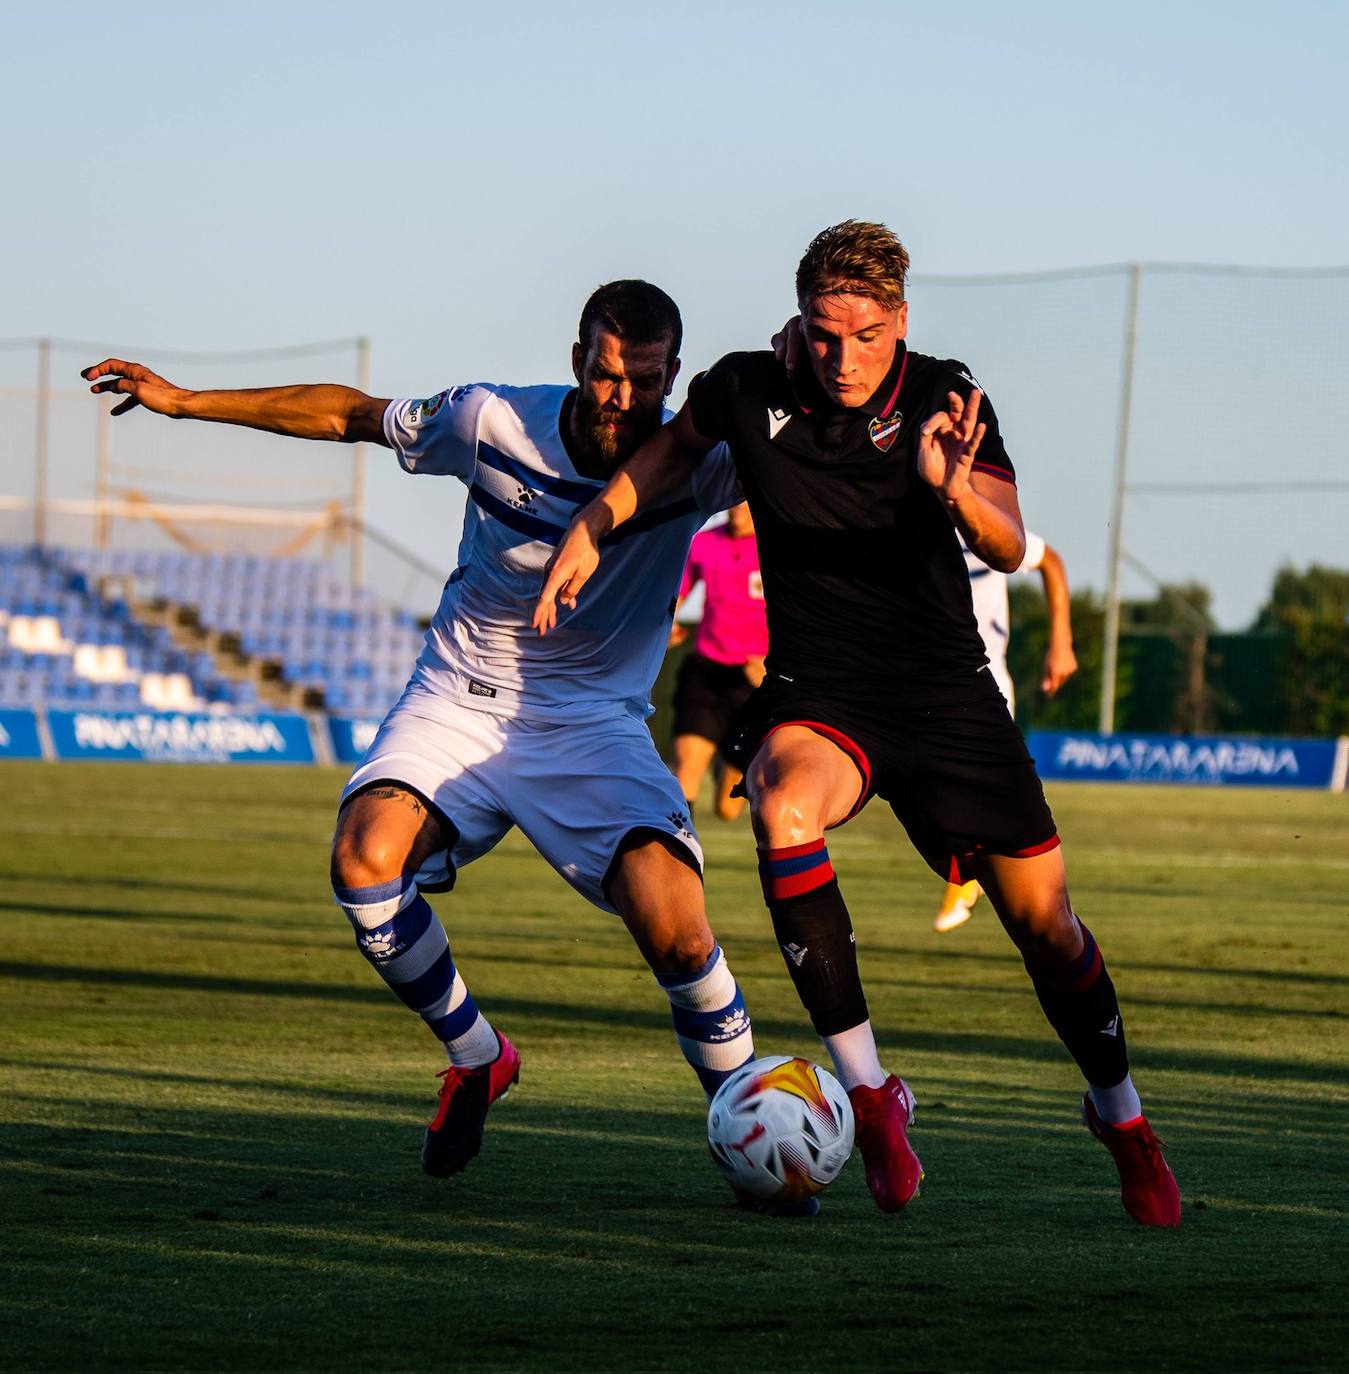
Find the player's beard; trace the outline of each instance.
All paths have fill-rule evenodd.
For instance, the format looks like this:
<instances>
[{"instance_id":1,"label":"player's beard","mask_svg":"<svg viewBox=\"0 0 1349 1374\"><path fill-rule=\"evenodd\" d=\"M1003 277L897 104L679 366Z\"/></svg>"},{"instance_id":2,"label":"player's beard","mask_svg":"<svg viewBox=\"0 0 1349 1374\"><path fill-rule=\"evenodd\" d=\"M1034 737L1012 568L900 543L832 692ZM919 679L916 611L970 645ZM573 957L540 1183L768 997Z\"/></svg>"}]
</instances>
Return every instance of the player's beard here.
<instances>
[{"instance_id":1,"label":"player's beard","mask_svg":"<svg viewBox=\"0 0 1349 1374\"><path fill-rule=\"evenodd\" d=\"M598 457L606 468L615 468L633 454L642 443L659 429L661 422L660 414L634 407L623 413L624 424L616 426L612 423L615 414L596 405L579 391L575 403L575 430L585 451Z\"/></svg>"}]
</instances>

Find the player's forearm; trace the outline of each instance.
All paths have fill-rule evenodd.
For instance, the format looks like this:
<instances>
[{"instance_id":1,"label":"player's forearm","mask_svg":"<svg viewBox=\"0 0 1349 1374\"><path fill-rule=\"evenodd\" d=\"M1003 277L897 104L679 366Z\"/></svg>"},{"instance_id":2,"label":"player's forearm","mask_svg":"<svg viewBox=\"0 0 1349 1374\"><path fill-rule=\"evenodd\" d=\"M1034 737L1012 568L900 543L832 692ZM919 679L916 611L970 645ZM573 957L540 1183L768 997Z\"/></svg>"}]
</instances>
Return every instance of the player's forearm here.
<instances>
[{"instance_id":1,"label":"player's forearm","mask_svg":"<svg viewBox=\"0 0 1349 1374\"><path fill-rule=\"evenodd\" d=\"M1012 573L1019 568L1025 556L1025 533L1019 514L1015 507L1008 509L979 492L970 484L954 499L943 499L949 515L970 550L984 562L999 572Z\"/></svg>"},{"instance_id":2,"label":"player's forearm","mask_svg":"<svg viewBox=\"0 0 1349 1374\"><path fill-rule=\"evenodd\" d=\"M237 425L303 439L354 442L382 440L383 403L354 388L332 384L319 384L250 389L184 392L174 408L174 418L186 418Z\"/></svg>"},{"instance_id":3,"label":"player's forearm","mask_svg":"<svg viewBox=\"0 0 1349 1374\"><path fill-rule=\"evenodd\" d=\"M645 443L614 475L596 498L579 513L594 537L599 539L643 509L678 491L687 481L704 455L702 451L689 449L674 436L670 426L665 426Z\"/></svg>"},{"instance_id":4,"label":"player's forearm","mask_svg":"<svg viewBox=\"0 0 1349 1374\"><path fill-rule=\"evenodd\" d=\"M1070 606L1070 593L1062 560L1054 549L1047 547L1040 568L1046 600L1049 625L1049 639L1051 651L1072 648L1072 636Z\"/></svg>"}]
</instances>

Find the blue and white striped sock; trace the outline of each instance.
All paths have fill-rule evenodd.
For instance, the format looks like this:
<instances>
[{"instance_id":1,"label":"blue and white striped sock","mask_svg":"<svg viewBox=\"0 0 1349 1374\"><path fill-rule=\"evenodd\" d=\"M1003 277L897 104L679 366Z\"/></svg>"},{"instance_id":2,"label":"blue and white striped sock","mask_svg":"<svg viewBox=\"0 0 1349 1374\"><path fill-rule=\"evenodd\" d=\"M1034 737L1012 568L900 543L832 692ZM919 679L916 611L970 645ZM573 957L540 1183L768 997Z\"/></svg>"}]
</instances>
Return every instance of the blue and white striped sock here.
<instances>
[{"instance_id":1,"label":"blue and white striped sock","mask_svg":"<svg viewBox=\"0 0 1349 1374\"><path fill-rule=\"evenodd\" d=\"M335 896L355 930L357 947L383 980L407 1007L421 1016L436 1037L444 1043L452 1065L472 1068L492 1061L500 1050L497 1036L480 1012L454 964L444 928L420 893L412 876L404 876L389 883L363 888L334 888Z\"/></svg>"},{"instance_id":2,"label":"blue and white striped sock","mask_svg":"<svg viewBox=\"0 0 1349 1374\"><path fill-rule=\"evenodd\" d=\"M669 997L676 1035L683 1055L693 1068L710 1100L722 1082L736 1069L754 1057L751 1023L742 996L720 947L716 945L704 966L695 972L661 973L654 975Z\"/></svg>"}]
</instances>

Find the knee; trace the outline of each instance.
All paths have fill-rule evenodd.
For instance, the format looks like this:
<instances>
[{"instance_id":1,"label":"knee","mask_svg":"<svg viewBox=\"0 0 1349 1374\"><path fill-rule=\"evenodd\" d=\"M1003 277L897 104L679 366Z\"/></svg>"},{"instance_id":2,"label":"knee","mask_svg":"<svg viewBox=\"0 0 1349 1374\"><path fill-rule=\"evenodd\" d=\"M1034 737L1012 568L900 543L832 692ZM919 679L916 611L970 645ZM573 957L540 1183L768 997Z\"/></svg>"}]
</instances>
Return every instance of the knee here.
<instances>
[{"instance_id":1,"label":"knee","mask_svg":"<svg viewBox=\"0 0 1349 1374\"><path fill-rule=\"evenodd\" d=\"M716 946L710 931L704 924L701 928L672 929L653 933L649 948L648 961L652 969L659 974L694 974L703 969L711 957Z\"/></svg>"},{"instance_id":2,"label":"knee","mask_svg":"<svg viewBox=\"0 0 1349 1374\"><path fill-rule=\"evenodd\" d=\"M345 825L340 822L333 841L330 866L331 882L335 889L360 889L383 885L401 877L409 856L387 836L382 835L377 827Z\"/></svg>"},{"instance_id":3,"label":"knee","mask_svg":"<svg viewBox=\"0 0 1349 1374\"><path fill-rule=\"evenodd\" d=\"M1050 894L1016 904L1009 910L1000 913L1015 942L1023 954L1039 961L1060 961L1073 959L1080 953L1082 941L1081 928L1065 892Z\"/></svg>"},{"instance_id":4,"label":"knee","mask_svg":"<svg viewBox=\"0 0 1349 1374\"><path fill-rule=\"evenodd\" d=\"M777 848L806 843L819 838L823 833L820 818L797 789L781 782L764 780L757 785L751 785L751 820L756 839L762 844Z\"/></svg>"}]
</instances>

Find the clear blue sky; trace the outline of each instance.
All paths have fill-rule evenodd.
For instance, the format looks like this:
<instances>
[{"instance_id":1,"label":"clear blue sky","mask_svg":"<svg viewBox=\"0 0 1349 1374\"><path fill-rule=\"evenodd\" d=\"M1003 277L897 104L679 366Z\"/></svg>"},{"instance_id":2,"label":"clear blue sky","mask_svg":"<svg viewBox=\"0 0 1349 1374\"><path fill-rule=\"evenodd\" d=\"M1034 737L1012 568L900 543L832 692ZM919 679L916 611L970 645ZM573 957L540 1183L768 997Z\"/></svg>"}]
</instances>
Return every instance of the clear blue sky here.
<instances>
[{"instance_id":1,"label":"clear blue sky","mask_svg":"<svg viewBox=\"0 0 1349 1374\"><path fill-rule=\"evenodd\" d=\"M0 218L0 335L55 335L189 349L243 347L361 333L373 339L373 391L409 395L463 380L565 381L568 346L583 296L602 279L641 274L667 287L685 310L690 371L734 347L757 346L791 309L791 269L813 231L847 215L885 219L906 239L918 274L1003 272L1139 259L1301 265L1349 261L1349 121L1343 92L1349 5L1292 0L1282 5L883 4L488 5L243 3L228 6L48 4L7 10L0 66L5 212ZM953 338L951 292L914 290L913 344L966 357L1006 417L1029 520L1064 550L1076 581L1101 586L1105 564L1104 490L1109 481L1122 295L1109 281L1032 311L1016 358L1020 296L965 296ZM1345 495L1279 504L1295 536L1235 559L1214 526L1255 522L1250 502L1132 503L1124 540L1163 576L1208 581L1228 624L1249 617L1280 560L1344 562ZM1253 478L1294 469L1342 475L1306 411L1233 456L1152 447L1139 455L1140 476L1179 471ZM1326 330L1320 311L1345 319L1349 286L1295 296L1264 284L1222 298L1222 340L1263 335L1262 311L1310 311L1342 436L1346 413L1343 330ZM460 502L375 465L371 519L448 569ZM1095 379L1092 423L1072 434L1080 406L1054 394L1065 346ZM1166 433L1193 397L1161 399L1140 428ZM0 491L27 490L22 453L0 449ZM119 453L135 443L156 422L138 415L118 428ZM1238 371L1233 396L1268 383L1284 404L1284 381ZM1175 311L1213 314L1202 291ZM1202 380L1206 362L1187 352L1186 371Z\"/></svg>"}]
</instances>

